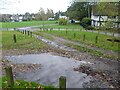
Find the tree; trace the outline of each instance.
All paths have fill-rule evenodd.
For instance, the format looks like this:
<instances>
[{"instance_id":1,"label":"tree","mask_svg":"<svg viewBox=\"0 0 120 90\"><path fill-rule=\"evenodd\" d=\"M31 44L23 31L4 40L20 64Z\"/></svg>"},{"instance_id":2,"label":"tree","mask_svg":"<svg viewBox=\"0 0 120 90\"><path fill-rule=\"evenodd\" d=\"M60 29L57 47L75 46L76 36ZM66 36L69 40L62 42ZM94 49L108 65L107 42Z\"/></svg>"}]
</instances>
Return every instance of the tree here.
<instances>
[{"instance_id":1,"label":"tree","mask_svg":"<svg viewBox=\"0 0 120 90\"><path fill-rule=\"evenodd\" d=\"M70 17L70 19L82 20L82 18L87 17L91 17L91 8L92 10L91 6L97 4L97 2L72 2L72 3L70 7L68 7L67 12L68 17Z\"/></svg>"},{"instance_id":2,"label":"tree","mask_svg":"<svg viewBox=\"0 0 120 90\"><path fill-rule=\"evenodd\" d=\"M26 12L24 16L24 20L28 21L32 20L32 18L29 12Z\"/></svg>"},{"instance_id":3,"label":"tree","mask_svg":"<svg viewBox=\"0 0 120 90\"><path fill-rule=\"evenodd\" d=\"M39 11L36 16L36 19L41 21L46 20L47 20L47 17L43 8L40 8Z\"/></svg>"},{"instance_id":4,"label":"tree","mask_svg":"<svg viewBox=\"0 0 120 90\"><path fill-rule=\"evenodd\" d=\"M46 12L47 19L50 18L54 17L54 13L52 9L47 9L47 14Z\"/></svg>"}]
</instances>

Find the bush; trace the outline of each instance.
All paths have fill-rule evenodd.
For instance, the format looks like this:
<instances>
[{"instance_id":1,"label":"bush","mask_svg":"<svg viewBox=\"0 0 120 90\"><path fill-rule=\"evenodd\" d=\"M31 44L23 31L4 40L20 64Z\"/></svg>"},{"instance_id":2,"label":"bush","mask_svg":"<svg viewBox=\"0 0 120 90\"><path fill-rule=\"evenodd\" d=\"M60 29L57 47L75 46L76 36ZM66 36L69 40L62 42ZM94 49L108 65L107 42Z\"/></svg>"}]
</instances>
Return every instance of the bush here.
<instances>
[{"instance_id":1,"label":"bush","mask_svg":"<svg viewBox=\"0 0 120 90\"><path fill-rule=\"evenodd\" d=\"M59 25L66 25L68 21L68 20L64 18L60 18L59 21Z\"/></svg>"},{"instance_id":2,"label":"bush","mask_svg":"<svg viewBox=\"0 0 120 90\"><path fill-rule=\"evenodd\" d=\"M84 27L85 28L89 27L88 26L87 24L80 22L80 25Z\"/></svg>"},{"instance_id":3,"label":"bush","mask_svg":"<svg viewBox=\"0 0 120 90\"><path fill-rule=\"evenodd\" d=\"M84 17L86 18L83 18L81 22L87 24L87 25L91 25L91 18L90 18Z\"/></svg>"},{"instance_id":4,"label":"bush","mask_svg":"<svg viewBox=\"0 0 120 90\"><path fill-rule=\"evenodd\" d=\"M85 28L89 29L87 30L91 30L96 29L94 27L90 26L89 26Z\"/></svg>"}]
</instances>

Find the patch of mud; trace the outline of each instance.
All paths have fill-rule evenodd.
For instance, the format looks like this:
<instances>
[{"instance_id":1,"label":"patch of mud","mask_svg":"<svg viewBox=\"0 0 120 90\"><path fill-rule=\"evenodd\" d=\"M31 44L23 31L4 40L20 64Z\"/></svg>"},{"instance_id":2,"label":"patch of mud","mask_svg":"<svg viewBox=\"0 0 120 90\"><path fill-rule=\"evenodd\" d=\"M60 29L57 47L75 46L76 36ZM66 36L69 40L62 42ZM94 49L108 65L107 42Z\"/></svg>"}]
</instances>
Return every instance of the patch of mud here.
<instances>
[{"instance_id":1,"label":"patch of mud","mask_svg":"<svg viewBox=\"0 0 120 90\"><path fill-rule=\"evenodd\" d=\"M96 70L91 68L91 67L84 65L79 66L81 67L73 68L75 72L76 71L80 72L85 73L92 78L93 78L93 80L89 82L83 84L85 85L82 85L86 88L120 88L119 85L120 82L119 81L118 71L117 73L115 73L108 71L104 71L106 72Z\"/></svg>"},{"instance_id":2,"label":"patch of mud","mask_svg":"<svg viewBox=\"0 0 120 90\"><path fill-rule=\"evenodd\" d=\"M4 59L2 61L2 69L3 73L2 71L3 76L5 76L5 67L9 67L8 66L12 67L13 72L14 74L17 73L22 73L28 71L37 70L42 68L43 67L39 64L29 64L21 63L17 64L19 63L14 63Z\"/></svg>"}]
</instances>

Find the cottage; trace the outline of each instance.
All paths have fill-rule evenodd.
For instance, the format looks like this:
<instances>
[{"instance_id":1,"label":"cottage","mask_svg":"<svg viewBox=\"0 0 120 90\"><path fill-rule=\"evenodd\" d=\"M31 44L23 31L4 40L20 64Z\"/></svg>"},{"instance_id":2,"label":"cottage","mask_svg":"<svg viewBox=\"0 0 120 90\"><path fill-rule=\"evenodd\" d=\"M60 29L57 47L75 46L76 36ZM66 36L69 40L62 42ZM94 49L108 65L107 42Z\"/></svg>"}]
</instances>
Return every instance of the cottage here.
<instances>
[{"instance_id":1,"label":"cottage","mask_svg":"<svg viewBox=\"0 0 120 90\"><path fill-rule=\"evenodd\" d=\"M93 5L92 7L91 16L92 21L91 24L93 27L104 26L105 24L105 22L112 21L112 23L115 25L110 28L119 28L120 26L120 24L118 18L118 14L116 13L114 15L110 15L109 11L113 10L114 9L109 8L109 6L105 7L105 9L100 10L95 6L97 5ZM115 12L117 12L118 12L116 8ZM109 10L108 11L108 9L109 9ZM110 10L110 9L111 9L112 10Z\"/></svg>"}]
</instances>

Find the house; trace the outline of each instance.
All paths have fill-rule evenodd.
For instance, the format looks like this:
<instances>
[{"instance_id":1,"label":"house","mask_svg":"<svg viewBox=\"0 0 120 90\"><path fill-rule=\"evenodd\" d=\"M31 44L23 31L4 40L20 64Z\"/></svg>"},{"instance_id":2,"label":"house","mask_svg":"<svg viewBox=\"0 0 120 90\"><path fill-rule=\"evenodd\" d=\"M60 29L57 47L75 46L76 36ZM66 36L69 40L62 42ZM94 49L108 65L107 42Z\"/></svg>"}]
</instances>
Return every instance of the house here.
<instances>
[{"instance_id":1,"label":"house","mask_svg":"<svg viewBox=\"0 0 120 90\"><path fill-rule=\"evenodd\" d=\"M17 21L18 22L23 21L23 15L14 14L12 15L11 16L11 20L12 22L16 22Z\"/></svg>"},{"instance_id":2,"label":"house","mask_svg":"<svg viewBox=\"0 0 120 90\"><path fill-rule=\"evenodd\" d=\"M62 18L69 19L69 17L65 16L63 16L59 15L59 19Z\"/></svg>"},{"instance_id":3,"label":"house","mask_svg":"<svg viewBox=\"0 0 120 90\"><path fill-rule=\"evenodd\" d=\"M56 19L53 18L48 18L48 21L52 21Z\"/></svg>"},{"instance_id":4,"label":"house","mask_svg":"<svg viewBox=\"0 0 120 90\"><path fill-rule=\"evenodd\" d=\"M111 16L110 11L114 9L112 9L113 8L111 5L111 9L108 5L107 7L106 5L105 9L99 10L96 5L93 5L92 8L91 14L91 18L92 22L91 20L91 26L95 27L104 26L105 24L105 22L111 21L112 23L111 29L112 28L120 28L120 21L118 20L118 16L117 11L118 13L117 9L113 10L117 13L113 13Z\"/></svg>"}]
</instances>

